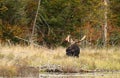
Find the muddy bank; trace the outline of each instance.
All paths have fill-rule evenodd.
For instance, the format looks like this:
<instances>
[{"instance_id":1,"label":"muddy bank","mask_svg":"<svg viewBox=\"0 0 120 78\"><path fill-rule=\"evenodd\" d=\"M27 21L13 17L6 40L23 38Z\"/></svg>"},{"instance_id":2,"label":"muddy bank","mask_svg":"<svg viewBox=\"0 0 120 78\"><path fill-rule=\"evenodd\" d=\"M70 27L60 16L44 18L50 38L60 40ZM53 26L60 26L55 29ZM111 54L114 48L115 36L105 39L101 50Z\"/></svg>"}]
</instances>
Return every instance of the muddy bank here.
<instances>
[{"instance_id":1,"label":"muddy bank","mask_svg":"<svg viewBox=\"0 0 120 78\"><path fill-rule=\"evenodd\" d=\"M102 74L109 73L120 73L120 71L117 71L113 70L115 71L105 70L89 70L79 69L81 68L77 69L72 68L74 69L68 69L63 67L59 65L58 65L47 64L39 67L25 66L16 66L4 67L0 68L0 77L32 77L36 78L41 77L52 77L61 76L59 77L63 76L67 77L69 76L73 77L72 76L74 77L83 75L87 74L87 75L91 74L92 75L95 73L100 75L101 77L102 75ZM99 74L100 72L101 74Z\"/></svg>"},{"instance_id":2,"label":"muddy bank","mask_svg":"<svg viewBox=\"0 0 120 78\"><path fill-rule=\"evenodd\" d=\"M7 66L5 67L1 67L0 70L0 77L36 77L34 78L39 77L39 67L35 67L25 66Z\"/></svg>"},{"instance_id":3,"label":"muddy bank","mask_svg":"<svg viewBox=\"0 0 120 78\"><path fill-rule=\"evenodd\" d=\"M54 65L49 64L51 65L47 64L46 65L40 66L39 69L40 72L44 72L55 73L88 73L101 72L120 72L120 70L107 70L103 69L103 70L98 69L94 70L89 70L75 67L66 67L58 65L56 65L52 64Z\"/></svg>"}]
</instances>

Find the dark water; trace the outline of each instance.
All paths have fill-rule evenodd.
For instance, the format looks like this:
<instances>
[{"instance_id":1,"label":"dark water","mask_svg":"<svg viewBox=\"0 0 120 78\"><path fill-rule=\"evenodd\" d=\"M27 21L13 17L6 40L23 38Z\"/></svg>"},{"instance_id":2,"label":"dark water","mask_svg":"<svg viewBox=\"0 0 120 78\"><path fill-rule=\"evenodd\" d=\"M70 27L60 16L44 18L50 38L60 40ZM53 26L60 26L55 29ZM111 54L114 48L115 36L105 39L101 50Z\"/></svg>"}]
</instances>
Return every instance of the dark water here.
<instances>
[{"instance_id":1,"label":"dark water","mask_svg":"<svg viewBox=\"0 0 120 78\"><path fill-rule=\"evenodd\" d=\"M46 74L48 73L44 74L40 74L39 77L40 78L120 78L120 72L113 72L115 73L111 72L106 72L108 73L85 73L79 74L81 73L76 73L70 74L72 73L68 74L70 73L66 74Z\"/></svg>"}]
</instances>

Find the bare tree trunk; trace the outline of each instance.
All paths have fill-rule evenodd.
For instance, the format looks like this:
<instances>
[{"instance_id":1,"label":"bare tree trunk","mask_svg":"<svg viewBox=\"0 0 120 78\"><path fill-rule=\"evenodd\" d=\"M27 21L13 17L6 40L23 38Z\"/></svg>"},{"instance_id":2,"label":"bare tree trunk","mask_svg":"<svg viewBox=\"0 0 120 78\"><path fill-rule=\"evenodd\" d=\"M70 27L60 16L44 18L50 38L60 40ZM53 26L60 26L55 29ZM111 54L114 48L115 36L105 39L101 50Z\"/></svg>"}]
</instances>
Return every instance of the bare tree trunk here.
<instances>
[{"instance_id":1,"label":"bare tree trunk","mask_svg":"<svg viewBox=\"0 0 120 78\"><path fill-rule=\"evenodd\" d=\"M37 20L39 10L40 6L40 4L41 0L39 0L38 3L38 5L35 17L33 24L32 33L31 32L30 44L33 44L34 40L33 40L35 33L36 20Z\"/></svg>"},{"instance_id":2,"label":"bare tree trunk","mask_svg":"<svg viewBox=\"0 0 120 78\"><path fill-rule=\"evenodd\" d=\"M107 21L107 7L108 5L107 0L104 0L104 6L105 10L104 15L104 33L103 42L105 48L107 45L107 30L108 26Z\"/></svg>"}]
</instances>

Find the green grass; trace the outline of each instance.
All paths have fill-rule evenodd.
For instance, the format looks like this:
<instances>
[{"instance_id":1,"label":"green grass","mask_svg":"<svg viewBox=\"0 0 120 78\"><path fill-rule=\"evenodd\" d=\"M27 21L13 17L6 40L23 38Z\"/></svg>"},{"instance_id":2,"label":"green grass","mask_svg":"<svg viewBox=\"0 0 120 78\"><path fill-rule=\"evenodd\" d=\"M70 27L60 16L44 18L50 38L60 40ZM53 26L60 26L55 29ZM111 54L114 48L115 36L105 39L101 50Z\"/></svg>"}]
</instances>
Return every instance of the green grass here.
<instances>
[{"instance_id":1,"label":"green grass","mask_svg":"<svg viewBox=\"0 0 120 78\"><path fill-rule=\"evenodd\" d=\"M13 46L9 47L7 46L3 46L5 47L0 47L1 48L0 55L0 71L3 70L11 72L11 74L15 74L16 69L17 70L16 66L20 66L24 67L25 66L40 67L44 65L59 65L61 68L63 73L64 72L73 72L90 71L116 71L120 70L120 49L118 48L100 49L96 49L86 48L81 50L80 57L78 58L73 57L69 57L65 55L65 48L61 47L59 47L53 50L45 48L44 47L38 48L31 46Z\"/></svg>"}]
</instances>

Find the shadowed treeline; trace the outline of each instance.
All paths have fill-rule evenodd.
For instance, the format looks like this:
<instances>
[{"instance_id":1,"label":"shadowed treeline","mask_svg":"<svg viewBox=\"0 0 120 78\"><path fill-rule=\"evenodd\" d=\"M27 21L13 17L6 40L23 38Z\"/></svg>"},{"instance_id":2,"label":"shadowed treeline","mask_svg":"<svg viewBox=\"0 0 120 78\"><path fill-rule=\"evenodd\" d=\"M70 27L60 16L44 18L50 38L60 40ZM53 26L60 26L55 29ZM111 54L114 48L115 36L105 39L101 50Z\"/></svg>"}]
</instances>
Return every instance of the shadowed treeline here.
<instances>
[{"instance_id":1,"label":"shadowed treeline","mask_svg":"<svg viewBox=\"0 0 120 78\"><path fill-rule=\"evenodd\" d=\"M5 44L3 43L20 44L29 45L31 39L31 35L33 37L32 40L33 42L39 44L37 45L42 45L46 46L50 48L60 46L60 45L65 46L62 42L65 37L69 34L70 34L76 39L81 39L82 36L85 35L87 36L85 42L83 42L84 46L98 47L102 47L104 43L104 24L105 20L104 16L105 10L105 6L107 9L107 22L106 22L108 26L106 29L107 29L107 36L106 34L107 41L106 39L107 46L119 46L120 44L120 20L120 16L119 12L120 4L119 0L107 0L108 5L107 8L104 4L104 0L86 0L88 1L80 0L49 0L41 0L40 4L38 6L38 0L16 0L18 1L12 0L0 0L0 43ZM34 22L36 18L35 27L32 26ZM36 16L37 11L37 7L39 7L37 17ZM34 29L34 33L32 33L33 31Z\"/></svg>"}]
</instances>

